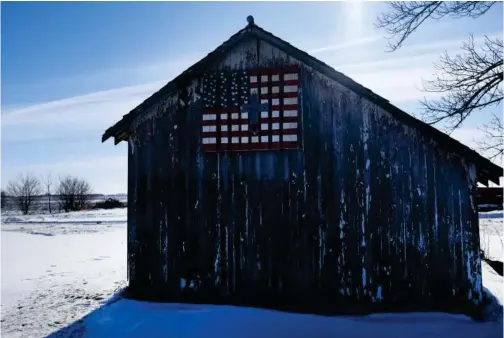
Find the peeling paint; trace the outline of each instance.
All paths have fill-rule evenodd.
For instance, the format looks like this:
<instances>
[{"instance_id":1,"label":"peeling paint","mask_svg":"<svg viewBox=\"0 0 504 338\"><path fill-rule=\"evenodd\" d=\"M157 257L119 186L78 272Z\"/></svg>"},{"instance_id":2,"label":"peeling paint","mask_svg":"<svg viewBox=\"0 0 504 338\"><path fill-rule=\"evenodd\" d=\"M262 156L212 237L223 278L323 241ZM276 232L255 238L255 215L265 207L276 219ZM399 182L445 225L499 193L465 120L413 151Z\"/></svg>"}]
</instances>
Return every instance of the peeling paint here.
<instances>
[{"instance_id":1,"label":"peeling paint","mask_svg":"<svg viewBox=\"0 0 504 338\"><path fill-rule=\"evenodd\" d=\"M376 300L383 300L382 293L382 287L380 284L377 288Z\"/></svg>"}]
</instances>

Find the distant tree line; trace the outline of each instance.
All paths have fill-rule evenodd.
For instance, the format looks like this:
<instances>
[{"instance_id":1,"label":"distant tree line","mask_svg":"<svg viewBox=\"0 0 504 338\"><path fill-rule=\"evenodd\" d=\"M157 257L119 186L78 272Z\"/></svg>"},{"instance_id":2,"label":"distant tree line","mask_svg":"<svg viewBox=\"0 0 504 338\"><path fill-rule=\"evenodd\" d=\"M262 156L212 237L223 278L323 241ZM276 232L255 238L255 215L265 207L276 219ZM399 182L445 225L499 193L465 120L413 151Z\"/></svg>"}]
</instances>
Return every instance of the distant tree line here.
<instances>
[{"instance_id":1,"label":"distant tree line","mask_svg":"<svg viewBox=\"0 0 504 338\"><path fill-rule=\"evenodd\" d=\"M5 190L1 192L1 205L2 209L6 207L7 198L11 198L14 204L14 207L26 215L32 208L34 204L34 200L46 197L48 205L49 212L52 213L55 205L61 210L66 212L83 210L89 208L89 204L92 194L92 190L90 184L85 180L69 175L60 176L57 180L53 179L51 175L46 175L39 178L31 173L19 174L14 180L10 180Z\"/></svg>"},{"instance_id":2,"label":"distant tree line","mask_svg":"<svg viewBox=\"0 0 504 338\"><path fill-rule=\"evenodd\" d=\"M38 177L30 173L19 174L15 179L8 182L6 189L1 191L0 201L1 201L1 210L12 209L18 210L25 215L32 211L40 208L41 202L49 213L58 212L67 212L84 210L89 209L102 209L125 208L127 204L116 198L109 198L102 200L92 200L105 195L93 193L90 185L86 180L69 175L64 175L55 179L49 174Z\"/></svg>"}]
</instances>

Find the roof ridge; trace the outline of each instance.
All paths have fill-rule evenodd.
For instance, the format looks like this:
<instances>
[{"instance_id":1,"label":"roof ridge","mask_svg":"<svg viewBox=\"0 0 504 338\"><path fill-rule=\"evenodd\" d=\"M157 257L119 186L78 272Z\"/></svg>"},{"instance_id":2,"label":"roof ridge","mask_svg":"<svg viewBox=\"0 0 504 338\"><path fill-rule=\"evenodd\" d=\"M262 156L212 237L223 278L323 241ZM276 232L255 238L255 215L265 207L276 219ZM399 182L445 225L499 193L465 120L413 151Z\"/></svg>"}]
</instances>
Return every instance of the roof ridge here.
<instances>
[{"instance_id":1,"label":"roof ridge","mask_svg":"<svg viewBox=\"0 0 504 338\"><path fill-rule=\"evenodd\" d=\"M272 45L288 54L299 54L293 56L298 60L360 95L366 97L399 120L426 133L431 133L433 138L443 138L443 145L447 147L450 143L455 149L450 150L456 153L463 152L488 170L492 177L498 174L501 178L504 170L469 147L432 126L427 124L395 106L388 100L322 61L257 25L250 14L247 18L248 24L233 35L200 60L182 72L128 113L118 122L106 130L102 137L102 142L114 135L116 144L125 138L134 120L168 93L177 90L177 84L184 81L202 71L221 54L226 54L235 44L239 43L249 34Z\"/></svg>"}]
</instances>

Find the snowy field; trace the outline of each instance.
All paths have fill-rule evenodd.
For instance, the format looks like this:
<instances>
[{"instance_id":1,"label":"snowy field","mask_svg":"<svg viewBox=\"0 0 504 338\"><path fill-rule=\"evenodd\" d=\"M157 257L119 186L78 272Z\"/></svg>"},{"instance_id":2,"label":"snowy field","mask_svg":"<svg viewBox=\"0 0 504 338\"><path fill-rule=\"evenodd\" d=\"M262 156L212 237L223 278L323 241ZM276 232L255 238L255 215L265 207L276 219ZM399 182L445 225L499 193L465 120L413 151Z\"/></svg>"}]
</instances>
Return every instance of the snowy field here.
<instances>
[{"instance_id":1,"label":"snowy field","mask_svg":"<svg viewBox=\"0 0 504 338\"><path fill-rule=\"evenodd\" d=\"M375 336L380 337L467 337L490 338L503 336L502 322L477 323L465 316L437 313L381 314L366 316L342 316L334 317L285 313L276 311L226 306L151 303L120 299L113 295L126 284L126 209L98 210L65 214L20 216L13 213L2 215L1 236L1 337L194 337L262 337L348 337L355 338ZM503 253L502 212L494 212L480 215L482 246L493 260L502 260ZM502 304L504 294L502 288L503 279L484 262L483 267L483 284Z\"/></svg>"}]
</instances>

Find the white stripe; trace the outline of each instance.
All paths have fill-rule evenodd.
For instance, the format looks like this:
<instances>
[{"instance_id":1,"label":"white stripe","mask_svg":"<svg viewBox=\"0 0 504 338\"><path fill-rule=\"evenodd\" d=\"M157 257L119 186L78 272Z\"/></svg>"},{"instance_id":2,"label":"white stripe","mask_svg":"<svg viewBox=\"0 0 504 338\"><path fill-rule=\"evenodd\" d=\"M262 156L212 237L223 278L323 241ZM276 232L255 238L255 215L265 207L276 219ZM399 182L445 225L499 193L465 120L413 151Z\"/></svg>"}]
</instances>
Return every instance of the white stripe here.
<instances>
[{"instance_id":1,"label":"white stripe","mask_svg":"<svg viewBox=\"0 0 504 338\"><path fill-rule=\"evenodd\" d=\"M259 137L257 136L253 136L252 139L252 143L258 143L259 141Z\"/></svg>"},{"instance_id":2,"label":"white stripe","mask_svg":"<svg viewBox=\"0 0 504 338\"><path fill-rule=\"evenodd\" d=\"M242 125L241 126L241 130L244 131L248 131L248 125L244 124Z\"/></svg>"},{"instance_id":3,"label":"white stripe","mask_svg":"<svg viewBox=\"0 0 504 338\"><path fill-rule=\"evenodd\" d=\"M279 93L279 87L278 86L274 86L273 88L272 86L272 93Z\"/></svg>"},{"instance_id":4,"label":"white stripe","mask_svg":"<svg viewBox=\"0 0 504 338\"><path fill-rule=\"evenodd\" d=\"M221 119L226 120L228 117L228 113L222 113L221 115Z\"/></svg>"},{"instance_id":5,"label":"white stripe","mask_svg":"<svg viewBox=\"0 0 504 338\"><path fill-rule=\"evenodd\" d=\"M283 129L296 129L297 127L297 122L290 122L286 123L283 123Z\"/></svg>"},{"instance_id":6,"label":"white stripe","mask_svg":"<svg viewBox=\"0 0 504 338\"><path fill-rule=\"evenodd\" d=\"M241 140L242 143L248 143L248 137L242 137Z\"/></svg>"},{"instance_id":7,"label":"white stripe","mask_svg":"<svg viewBox=\"0 0 504 338\"><path fill-rule=\"evenodd\" d=\"M266 99L261 99L261 104L268 104L268 100Z\"/></svg>"},{"instance_id":8,"label":"white stripe","mask_svg":"<svg viewBox=\"0 0 504 338\"><path fill-rule=\"evenodd\" d=\"M231 118L234 119L238 119L239 118L239 114L237 113L232 113Z\"/></svg>"},{"instance_id":9,"label":"white stripe","mask_svg":"<svg viewBox=\"0 0 504 338\"><path fill-rule=\"evenodd\" d=\"M296 141L297 141L297 135L293 134L295 135L283 135L283 141L289 142Z\"/></svg>"},{"instance_id":10,"label":"white stripe","mask_svg":"<svg viewBox=\"0 0 504 338\"><path fill-rule=\"evenodd\" d=\"M298 113L297 115L297 110L285 110L284 113L284 117L297 117Z\"/></svg>"},{"instance_id":11,"label":"white stripe","mask_svg":"<svg viewBox=\"0 0 504 338\"><path fill-rule=\"evenodd\" d=\"M235 131L239 131L239 125L232 125L231 127L232 129L230 130Z\"/></svg>"},{"instance_id":12,"label":"white stripe","mask_svg":"<svg viewBox=\"0 0 504 338\"><path fill-rule=\"evenodd\" d=\"M257 76L251 76L250 78L250 82L253 83L257 82Z\"/></svg>"},{"instance_id":13,"label":"white stripe","mask_svg":"<svg viewBox=\"0 0 504 338\"><path fill-rule=\"evenodd\" d=\"M267 94L268 92L268 87L261 87L261 94Z\"/></svg>"},{"instance_id":14,"label":"white stripe","mask_svg":"<svg viewBox=\"0 0 504 338\"><path fill-rule=\"evenodd\" d=\"M289 80L298 80L298 74L296 73L292 73L290 74L284 74L284 81Z\"/></svg>"},{"instance_id":15,"label":"white stripe","mask_svg":"<svg viewBox=\"0 0 504 338\"><path fill-rule=\"evenodd\" d=\"M278 118L279 116L279 111L272 111L272 117L274 118Z\"/></svg>"},{"instance_id":16,"label":"white stripe","mask_svg":"<svg viewBox=\"0 0 504 338\"><path fill-rule=\"evenodd\" d=\"M241 118L243 119L247 119L248 117L248 113L246 112L242 113L241 114Z\"/></svg>"},{"instance_id":17,"label":"white stripe","mask_svg":"<svg viewBox=\"0 0 504 338\"><path fill-rule=\"evenodd\" d=\"M297 97L293 98L284 98L284 105L286 105L297 104L298 102Z\"/></svg>"},{"instance_id":18,"label":"white stripe","mask_svg":"<svg viewBox=\"0 0 504 338\"><path fill-rule=\"evenodd\" d=\"M253 95L254 94L258 94L258 88L251 88L250 90L250 94Z\"/></svg>"},{"instance_id":19,"label":"white stripe","mask_svg":"<svg viewBox=\"0 0 504 338\"><path fill-rule=\"evenodd\" d=\"M261 117L264 118L268 118L268 112L263 111L262 113L261 111Z\"/></svg>"},{"instance_id":20,"label":"white stripe","mask_svg":"<svg viewBox=\"0 0 504 338\"><path fill-rule=\"evenodd\" d=\"M284 92L287 93L291 93L299 91L298 90L298 86L296 85L292 85L294 86L284 86Z\"/></svg>"},{"instance_id":21,"label":"white stripe","mask_svg":"<svg viewBox=\"0 0 504 338\"><path fill-rule=\"evenodd\" d=\"M279 135L273 135L272 138L272 142L279 142L280 140Z\"/></svg>"},{"instance_id":22,"label":"white stripe","mask_svg":"<svg viewBox=\"0 0 504 338\"><path fill-rule=\"evenodd\" d=\"M278 130L279 128L279 123L273 123L272 126L272 130Z\"/></svg>"},{"instance_id":23,"label":"white stripe","mask_svg":"<svg viewBox=\"0 0 504 338\"><path fill-rule=\"evenodd\" d=\"M268 126L269 128L268 124L261 124L261 130L268 130Z\"/></svg>"},{"instance_id":24,"label":"white stripe","mask_svg":"<svg viewBox=\"0 0 504 338\"><path fill-rule=\"evenodd\" d=\"M279 105L279 99L272 99L272 105ZM285 104L285 100L284 98L284 102Z\"/></svg>"},{"instance_id":25,"label":"white stripe","mask_svg":"<svg viewBox=\"0 0 504 338\"><path fill-rule=\"evenodd\" d=\"M272 75L272 81L279 81L279 75Z\"/></svg>"},{"instance_id":26,"label":"white stripe","mask_svg":"<svg viewBox=\"0 0 504 338\"><path fill-rule=\"evenodd\" d=\"M263 143L267 143L268 141L268 136L261 136L261 142Z\"/></svg>"},{"instance_id":27,"label":"white stripe","mask_svg":"<svg viewBox=\"0 0 504 338\"><path fill-rule=\"evenodd\" d=\"M203 132L216 132L216 127L215 125L213 126L203 126Z\"/></svg>"},{"instance_id":28,"label":"white stripe","mask_svg":"<svg viewBox=\"0 0 504 338\"><path fill-rule=\"evenodd\" d=\"M234 144L239 143L239 138L237 137L232 137L232 143Z\"/></svg>"},{"instance_id":29,"label":"white stripe","mask_svg":"<svg viewBox=\"0 0 504 338\"><path fill-rule=\"evenodd\" d=\"M261 78L261 82L268 82L268 75L262 75Z\"/></svg>"},{"instance_id":30,"label":"white stripe","mask_svg":"<svg viewBox=\"0 0 504 338\"><path fill-rule=\"evenodd\" d=\"M223 125L222 127L221 125L221 131L228 131L228 126L227 125Z\"/></svg>"},{"instance_id":31,"label":"white stripe","mask_svg":"<svg viewBox=\"0 0 504 338\"><path fill-rule=\"evenodd\" d=\"M221 143L226 144L228 143L228 138L226 137L222 137L221 139Z\"/></svg>"},{"instance_id":32,"label":"white stripe","mask_svg":"<svg viewBox=\"0 0 504 338\"><path fill-rule=\"evenodd\" d=\"M216 138L203 138L203 144L215 144L216 142Z\"/></svg>"},{"instance_id":33,"label":"white stripe","mask_svg":"<svg viewBox=\"0 0 504 338\"><path fill-rule=\"evenodd\" d=\"M216 120L216 114L203 114L203 120Z\"/></svg>"}]
</instances>

